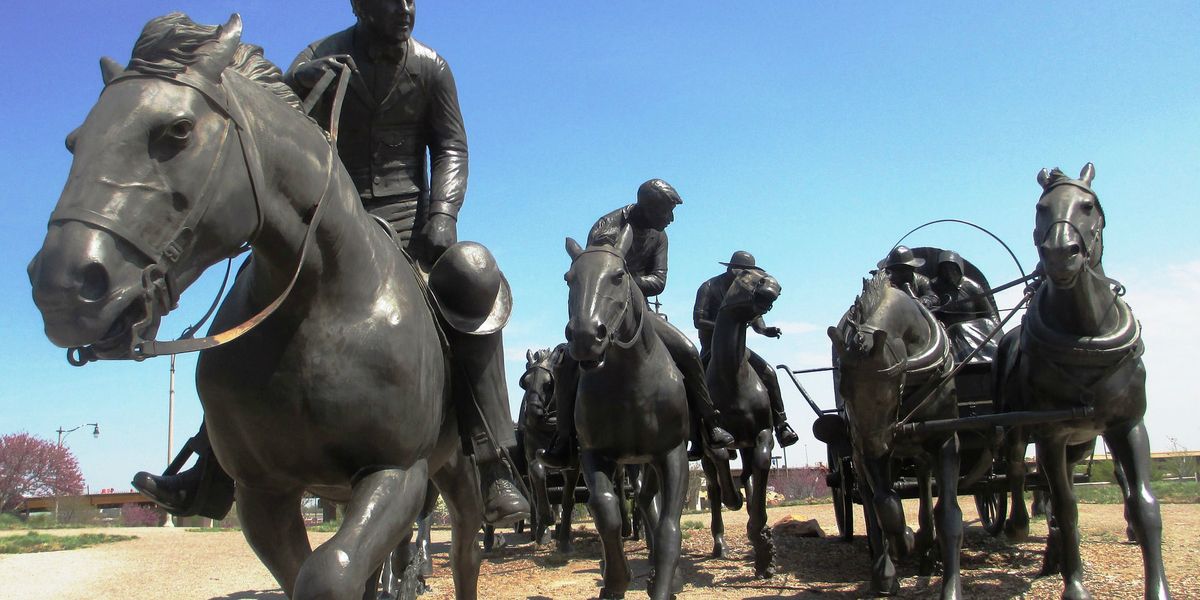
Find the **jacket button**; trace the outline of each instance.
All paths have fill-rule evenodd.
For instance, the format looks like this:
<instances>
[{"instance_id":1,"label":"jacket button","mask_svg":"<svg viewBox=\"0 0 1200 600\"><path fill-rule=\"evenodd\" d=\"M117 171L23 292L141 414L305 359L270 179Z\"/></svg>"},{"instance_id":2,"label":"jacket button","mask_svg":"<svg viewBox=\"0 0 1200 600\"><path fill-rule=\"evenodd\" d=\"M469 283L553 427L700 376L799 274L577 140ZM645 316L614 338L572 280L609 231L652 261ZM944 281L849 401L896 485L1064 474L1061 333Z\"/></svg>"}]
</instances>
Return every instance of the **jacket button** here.
<instances>
[{"instance_id":1,"label":"jacket button","mask_svg":"<svg viewBox=\"0 0 1200 600\"><path fill-rule=\"evenodd\" d=\"M375 176L373 179L373 183L376 184L380 184L382 180L383 179L379 176Z\"/></svg>"}]
</instances>

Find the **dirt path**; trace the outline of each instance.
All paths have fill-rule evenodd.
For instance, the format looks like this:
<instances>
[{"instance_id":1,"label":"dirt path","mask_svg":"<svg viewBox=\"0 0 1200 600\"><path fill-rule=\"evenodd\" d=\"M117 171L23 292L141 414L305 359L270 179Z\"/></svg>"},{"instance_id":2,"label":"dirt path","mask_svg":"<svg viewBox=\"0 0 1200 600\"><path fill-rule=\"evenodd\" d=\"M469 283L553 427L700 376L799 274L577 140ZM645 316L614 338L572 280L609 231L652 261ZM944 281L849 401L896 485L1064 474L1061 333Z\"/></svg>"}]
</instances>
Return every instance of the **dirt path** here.
<instances>
[{"instance_id":1,"label":"dirt path","mask_svg":"<svg viewBox=\"0 0 1200 600\"><path fill-rule=\"evenodd\" d=\"M138 536L137 540L63 552L0 556L0 599L111 598L284 599L282 592L237 532L199 533L176 529L140 528L118 530ZM754 580L742 514L726 516L726 528L734 559L709 559L708 515L685 515L684 521L701 521L706 528L689 531L682 563L687 584L679 598L863 598L868 567L865 541L860 534L851 545L831 539L776 538L781 573L770 581ZM486 556L481 574L480 598L592 598L600 588L598 538L585 526L568 561L557 556L550 547L536 548L527 542L501 548ZM1055 576L1035 580L1045 533L1045 523L1037 521L1029 542L1012 546L989 537L975 524L969 527L963 557L964 587L969 598L1059 598L1061 579ZM1115 505L1080 505L1087 585L1097 599L1140 598L1142 570L1138 547L1124 543L1123 508ZM1168 575L1175 599L1200 598L1200 505L1163 505L1164 543ZM435 530L435 572L430 600L453 599L446 557L448 533ZM934 597L940 583L940 577L916 577L914 563L901 563L902 598ZM803 519L816 518L830 535L835 531L831 505L772 508L769 519L773 523L789 513ZM644 542L626 542L635 579L628 598L644 597L647 568ZM963 510L968 520L977 518L965 496ZM316 532L309 535L314 545L330 537ZM856 531L864 531L859 510ZM508 533L509 542L525 539Z\"/></svg>"}]
</instances>

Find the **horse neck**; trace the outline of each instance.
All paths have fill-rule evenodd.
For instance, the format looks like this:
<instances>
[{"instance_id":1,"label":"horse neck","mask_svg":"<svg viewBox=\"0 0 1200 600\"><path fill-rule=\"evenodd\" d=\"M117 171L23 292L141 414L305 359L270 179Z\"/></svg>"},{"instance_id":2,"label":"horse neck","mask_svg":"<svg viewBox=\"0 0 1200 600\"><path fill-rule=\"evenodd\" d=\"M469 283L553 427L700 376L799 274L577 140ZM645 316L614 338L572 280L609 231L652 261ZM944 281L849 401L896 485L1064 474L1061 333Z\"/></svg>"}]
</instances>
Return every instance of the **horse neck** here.
<instances>
[{"instance_id":1,"label":"horse neck","mask_svg":"<svg viewBox=\"0 0 1200 600\"><path fill-rule=\"evenodd\" d=\"M1074 335L1094 337L1110 332L1117 327L1119 318L1115 293L1104 276L1103 265L1099 263L1090 269L1086 268L1081 272L1074 285L1069 288L1058 288L1047 282L1042 286L1044 296L1039 303L1042 318L1056 329Z\"/></svg>"},{"instance_id":2,"label":"horse neck","mask_svg":"<svg viewBox=\"0 0 1200 600\"><path fill-rule=\"evenodd\" d=\"M230 77L246 114L261 163L262 177L258 199L262 216L258 237L253 243L255 283L272 290L282 289L292 276L314 207L320 200L323 217L313 232L305 267L306 273L318 266L322 280L351 273L361 280L364 266L378 260L369 244L369 220L361 218L361 201L335 154L331 157L329 143L318 127L293 108L277 100L256 84L242 78Z\"/></svg>"},{"instance_id":3,"label":"horse neck","mask_svg":"<svg viewBox=\"0 0 1200 600\"><path fill-rule=\"evenodd\" d=\"M718 380L728 382L736 379L746 361L747 322L736 318L727 310L719 310L714 325L709 368Z\"/></svg>"},{"instance_id":4,"label":"horse neck","mask_svg":"<svg viewBox=\"0 0 1200 600\"><path fill-rule=\"evenodd\" d=\"M653 352L655 343L662 344L654 330L654 324L649 320L657 318L649 309L643 296L638 292L631 296L629 305L616 332L615 339L624 341L628 340L636 334L637 338L631 346L624 347L613 344L609 346L607 362L628 363L636 365L644 365L646 360Z\"/></svg>"}]
</instances>

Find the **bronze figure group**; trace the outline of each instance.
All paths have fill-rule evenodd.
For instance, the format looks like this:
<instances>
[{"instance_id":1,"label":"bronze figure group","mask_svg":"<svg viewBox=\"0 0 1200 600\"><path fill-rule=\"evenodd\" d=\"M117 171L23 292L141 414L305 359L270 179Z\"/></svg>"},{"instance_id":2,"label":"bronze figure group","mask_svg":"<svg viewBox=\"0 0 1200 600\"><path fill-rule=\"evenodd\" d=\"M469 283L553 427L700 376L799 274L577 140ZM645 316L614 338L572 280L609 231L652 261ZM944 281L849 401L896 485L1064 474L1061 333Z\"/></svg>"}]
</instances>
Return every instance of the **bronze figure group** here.
<instances>
[{"instance_id":1,"label":"bronze figure group","mask_svg":"<svg viewBox=\"0 0 1200 600\"><path fill-rule=\"evenodd\" d=\"M597 219L583 246L568 237L568 316L563 345L528 356L520 423L525 443L521 462L506 392L502 331L513 305L508 282L486 246L456 237L467 186L468 150L454 79L444 58L413 38L413 0L350 0L357 24L307 46L284 74L241 38L241 18L206 27L177 12L148 22L126 67L103 59L104 90L84 123L67 138L75 161L28 276L49 337L75 364L200 350L196 379L205 423L163 474L137 473L133 485L173 514L223 517L235 499L246 539L290 598L353 598L394 589L414 523L436 491L446 499L453 527L451 558L456 598L476 598L480 556L474 537L481 523L498 525L532 518L539 541L552 519L545 470L565 469L561 493L574 499L575 471L582 473L603 549L601 598L623 598L633 579L623 550L625 481L633 484L652 564L649 597L666 600L682 587L680 518L686 497L689 454L702 461L711 499L733 510L747 504L756 575L770 578L777 569L765 505L772 449L796 443L773 367L747 346L747 330L776 339L783 333L763 320L783 289L746 251L738 251L697 291L694 318L701 350L646 302L667 286L668 227L683 199L661 178L644 182L631 203ZM1104 436L1128 479L1127 512L1146 564L1146 598L1169 598L1160 552L1161 520L1150 487L1140 326L1101 267L1104 219L1088 165L1078 179L1043 170L1034 235L1042 265L1026 318L996 344L1002 322L988 286L955 251L939 251L934 265L907 246L893 248L830 336L834 344L839 404L871 541L870 589L881 595L899 590L893 558L917 551L927 573L936 557L943 563L942 598L963 597L958 565L964 525L957 499L961 471L958 396L954 377L961 362L995 370L996 412L1078 411L1049 425L1032 418L1006 430L1005 450L1013 503L1007 531L1016 538L1029 532L1024 503L1024 449L1035 442L1053 507L1046 569L1062 572L1066 598L1085 598L1071 467L1098 434ZM204 339L156 341L159 321L205 269L250 247L250 252ZM329 541L311 549L299 509L306 491L346 504L343 525ZM906 527L893 471L903 458L916 466L921 504L918 533ZM719 506L713 506L714 555L727 555ZM521 483L515 463L527 462L534 496ZM560 549L569 549L569 514L560 521ZM735 483L729 462L740 453L744 478Z\"/></svg>"}]
</instances>

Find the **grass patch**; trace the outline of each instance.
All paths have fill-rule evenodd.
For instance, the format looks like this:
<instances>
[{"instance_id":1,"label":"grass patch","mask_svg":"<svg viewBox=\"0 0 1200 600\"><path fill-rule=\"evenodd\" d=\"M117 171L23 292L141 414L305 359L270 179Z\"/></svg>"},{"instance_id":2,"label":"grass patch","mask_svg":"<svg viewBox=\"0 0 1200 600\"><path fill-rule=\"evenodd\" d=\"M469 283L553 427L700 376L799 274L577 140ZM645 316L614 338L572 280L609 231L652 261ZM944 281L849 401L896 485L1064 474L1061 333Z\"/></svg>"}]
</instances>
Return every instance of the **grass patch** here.
<instances>
[{"instance_id":1,"label":"grass patch","mask_svg":"<svg viewBox=\"0 0 1200 600\"><path fill-rule=\"evenodd\" d=\"M100 544L136 539L136 536L100 534L95 533L63 536L49 535L31 531L23 536L16 535L4 537L0 537L0 554L17 554L69 550L88 547Z\"/></svg>"},{"instance_id":2,"label":"grass patch","mask_svg":"<svg viewBox=\"0 0 1200 600\"><path fill-rule=\"evenodd\" d=\"M330 522L314 525L307 528L309 531L318 532L337 532L342 523L340 519Z\"/></svg>"},{"instance_id":3,"label":"grass patch","mask_svg":"<svg viewBox=\"0 0 1200 600\"><path fill-rule=\"evenodd\" d=\"M1200 503L1200 484L1195 481L1151 481L1151 487L1158 501L1163 504L1189 504ZM1091 486L1076 486L1075 490L1079 502L1087 504L1121 504L1123 500L1119 488L1116 484Z\"/></svg>"},{"instance_id":4,"label":"grass patch","mask_svg":"<svg viewBox=\"0 0 1200 600\"><path fill-rule=\"evenodd\" d=\"M236 532L242 529L239 527L197 527L195 528L186 528L184 532L195 533L209 533L232 532Z\"/></svg>"},{"instance_id":5,"label":"grass patch","mask_svg":"<svg viewBox=\"0 0 1200 600\"><path fill-rule=\"evenodd\" d=\"M692 520L688 520L681 523L681 529L686 531L687 530L693 530L705 528L703 522Z\"/></svg>"}]
</instances>

